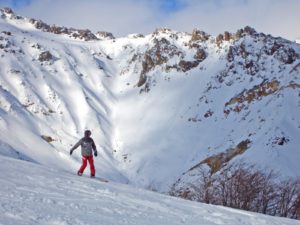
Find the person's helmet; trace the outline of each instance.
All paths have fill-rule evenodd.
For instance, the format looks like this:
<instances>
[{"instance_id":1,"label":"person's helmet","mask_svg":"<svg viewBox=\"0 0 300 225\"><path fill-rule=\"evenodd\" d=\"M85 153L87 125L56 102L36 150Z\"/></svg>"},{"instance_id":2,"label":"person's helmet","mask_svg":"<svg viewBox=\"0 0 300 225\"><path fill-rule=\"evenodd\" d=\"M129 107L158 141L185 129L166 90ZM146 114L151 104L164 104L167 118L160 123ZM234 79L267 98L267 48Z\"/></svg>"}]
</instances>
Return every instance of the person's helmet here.
<instances>
[{"instance_id":1,"label":"person's helmet","mask_svg":"<svg viewBox=\"0 0 300 225\"><path fill-rule=\"evenodd\" d=\"M85 130L84 135L86 137L90 137L91 135L91 131L89 130Z\"/></svg>"}]
</instances>

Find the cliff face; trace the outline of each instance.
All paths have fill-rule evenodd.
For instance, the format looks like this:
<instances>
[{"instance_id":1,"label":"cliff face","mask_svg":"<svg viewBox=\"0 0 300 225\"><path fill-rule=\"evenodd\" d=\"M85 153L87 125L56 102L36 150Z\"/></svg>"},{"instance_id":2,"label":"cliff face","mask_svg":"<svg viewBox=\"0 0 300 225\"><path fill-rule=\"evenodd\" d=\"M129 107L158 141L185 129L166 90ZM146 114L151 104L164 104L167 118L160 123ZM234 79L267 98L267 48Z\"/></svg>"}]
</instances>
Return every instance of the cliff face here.
<instances>
[{"instance_id":1,"label":"cliff face","mask_svg":"<svg viewBox=\"0 0 300 225\"><path fill-rule=\"evenodd\" d=\"M52 166L60 166L65 168L76 167L80 159L79 153L72 159L67 157L69 148L82 134L84 129L91 129L101 153L101 159L95 164L100 168L102 175L161 191L168 191L173 184L180 179L179 188L190 182L197 177L197 167L205 165L214 172L220 171L223 166L241 159L278 170L284 175L297 176L299 169L300 151L299 153L300 105L299 99L300 93L300 46L287 40L260 33L249 27L239 30L233 34L226 32L215 37L196 29L192 33L178 32L168 29L159 29L148 35L132 35L121 38L114 38L110 32L100 32L94 34L88 30L79 30L50 25L43 22L18 16L8 9L2 9L0 21L0 109L1 149L0 154L29 160Z\"/></svg>"}]
</instances>

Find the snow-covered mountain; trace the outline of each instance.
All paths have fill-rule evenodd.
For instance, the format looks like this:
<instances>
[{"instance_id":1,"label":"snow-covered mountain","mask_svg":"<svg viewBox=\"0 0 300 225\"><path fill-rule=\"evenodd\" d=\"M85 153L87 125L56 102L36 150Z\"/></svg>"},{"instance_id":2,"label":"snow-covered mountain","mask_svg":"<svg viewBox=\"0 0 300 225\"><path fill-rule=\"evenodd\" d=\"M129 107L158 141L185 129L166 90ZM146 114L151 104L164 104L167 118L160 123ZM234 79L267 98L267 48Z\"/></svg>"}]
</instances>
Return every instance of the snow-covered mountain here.
<instances>
[{"instance_id":1,"label":"snow-covered mountain","mask_svg":"<svg viewBox=\"0 0 300 225\"><path fill-rule=\"evenodd\" d=\"M242 159L248 162L280 171L281 175L298 177L300 167L299 135L300 127L300 82L300 45L281 38L277 38L257 32L248 26L233 34L226 32L217 38L196 29L192 33L178 32L168 29L158 29L150 35L133 34L122 38L115 38L109 32L99 32L94 34L90 31L48 25L44 22L15 15L11 10L2 8L0 22L0 154L16 158L20 158L47 166L75 172L80 165L80 154L78 149L73 157L69 157L69 149L83 134L84 129L91 129L100 154L96 161L97 174L108 179L164 192L168 192L178 179L188 180L191 174L195 176L194 170L200 165L206 164L214 173L227 164Z\"/></svg>"}]
</instances>

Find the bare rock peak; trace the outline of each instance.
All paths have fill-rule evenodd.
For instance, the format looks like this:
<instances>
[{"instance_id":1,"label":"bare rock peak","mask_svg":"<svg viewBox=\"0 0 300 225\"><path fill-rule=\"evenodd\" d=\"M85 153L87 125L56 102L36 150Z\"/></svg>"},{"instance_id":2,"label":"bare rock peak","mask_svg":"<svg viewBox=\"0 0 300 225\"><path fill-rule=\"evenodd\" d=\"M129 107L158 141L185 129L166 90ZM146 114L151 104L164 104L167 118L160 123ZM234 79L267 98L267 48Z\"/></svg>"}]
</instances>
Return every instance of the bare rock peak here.
<instances>
[{"instance_id":1,"label":"bare rock peak","mask_svg":"<svg viewBox=\"0 0 300 225\"><path fill-rule=\"evenodd\" d=\"M192 41L207 41L209 39L210 35L203 31L196 29L195 28L192 32L191 42Z\"/></svg>"},{"instance_id":2,"label":"bare rock peak","mask_svg":"<svg viewBox=\"0 0 300 225\"><path fill-rule=\"evenodd\" d=\"M110 32L103 31L100 31L96 32L96 37L100 39L115 39L114 35Z\"/></svg>"},{"instance_id":3,"label":"bare rock peak","mask_svg":"<svg viewBox=\"0 0 300 225\"><path fill-rule=\"evenodd\" d=\"M15 14L11 8L6 7L2 9L1 8L1 12L7 14Z\"/></svg>"}]
</instances>

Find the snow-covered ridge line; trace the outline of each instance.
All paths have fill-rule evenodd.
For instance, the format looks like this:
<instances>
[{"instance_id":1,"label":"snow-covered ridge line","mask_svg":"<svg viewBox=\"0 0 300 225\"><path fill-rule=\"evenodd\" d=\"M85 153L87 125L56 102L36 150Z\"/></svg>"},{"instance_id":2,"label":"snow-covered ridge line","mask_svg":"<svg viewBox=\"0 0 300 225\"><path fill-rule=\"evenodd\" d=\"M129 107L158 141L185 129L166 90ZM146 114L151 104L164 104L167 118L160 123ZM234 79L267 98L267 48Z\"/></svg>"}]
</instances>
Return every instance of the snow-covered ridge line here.
<instances>
[{"instance_id":1,"label":"snow-covered ridge line","mask_svg":"<svg viewBox=\"0 0 300 225\"><path fill-rule=\"evenodd\" d=\"M35 28L44 32L48 32L50 33L67 35L72 38L87 41L95 40L99 40L114 39L114 37L112 33L101 31L96 32L96 34L92 33L89 29L79 29L63 27L55 25L49 25L41 20L37 20L32 18L29 19L15 14L12 9L8 8L2 8L4 9L0 9L2 19L3 18L8 18L14 20L22 20L27 22L30 24L32 24Z\"/></svg>"},{"instance_id":2,"label":"snow-covered ridge line","mask_svg":"<svg viewBox=\"0 0 300 225\"><path fill-rule=\"evenodd\" d=\"M86 41L97 40L107 40L116 39L112 33L105 31L99 31L95 33L92 32L88 29L81 29L62 27L54 24L50 25L46 23L41 20L37 20L33 18L28 18L18 15L16 15L14 11L10 8L2 8L0 11L2 18L8 18L12 20L21 20L33 25L37 29L46 32L57 34L63 34L67 35L72 38ZM243 29L238 29L236 33L230 33L226 31L222 34L220 34L213 38L213 39L218 45L222 43L222 41L228 41L231 39L239 40L243 36L248 34L251 35L255 34L256 32L252 27L247 26ZM196 41L198 40L205 41L212 37L211 35L197 29L194 29L192 33L192 37L191 41ZM157 28L152 34L152 36L156 36L163 33L168 33L176 39L176 33L182 33L166 28ZM135 38L142 38L145 36L142 34L129 34L128 37ZM185 32L186 35L191 35L189 34Z\"/></svg>"}]
</instances>

